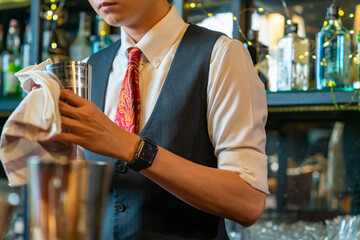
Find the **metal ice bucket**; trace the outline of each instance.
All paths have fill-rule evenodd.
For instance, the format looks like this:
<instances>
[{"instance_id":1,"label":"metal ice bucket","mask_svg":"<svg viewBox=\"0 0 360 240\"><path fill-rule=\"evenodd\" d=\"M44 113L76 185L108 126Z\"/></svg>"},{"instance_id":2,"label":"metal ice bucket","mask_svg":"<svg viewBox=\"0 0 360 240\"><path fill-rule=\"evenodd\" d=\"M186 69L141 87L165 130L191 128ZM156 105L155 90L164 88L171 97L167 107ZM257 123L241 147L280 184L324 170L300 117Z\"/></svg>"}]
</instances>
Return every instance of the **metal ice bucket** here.
<instances>
[{"instance_id":1,"label":"metal ice bucket","mask_svg":"<svg viewBox=\"0 0 360 240\"><path fill-rule=\"evenodd\" d=\"M30 157L27 162L28 168L28 207L29 235L31 240L100 240L101 236L102 224L105 211L105 206L108 198L112 173L112 166L110 162L77 160L71 161L66 161L61 163L52 161L48 162L40 160L36 157Z\"/></svg>"},{"instance_id":2,"label":"metal ice bucket","mask_svg":"<svg viewBox=\"0 0 360 240\"><path fill-rule=\"evenodd\" d=\"M91 100L91 76L92 70L90 65L86 63L78 61L64 61L48 65L43 69L56 79L60 81L65 89L71 89L75 93L80 96L88 100Z\"/></svg>"}]
</instances>

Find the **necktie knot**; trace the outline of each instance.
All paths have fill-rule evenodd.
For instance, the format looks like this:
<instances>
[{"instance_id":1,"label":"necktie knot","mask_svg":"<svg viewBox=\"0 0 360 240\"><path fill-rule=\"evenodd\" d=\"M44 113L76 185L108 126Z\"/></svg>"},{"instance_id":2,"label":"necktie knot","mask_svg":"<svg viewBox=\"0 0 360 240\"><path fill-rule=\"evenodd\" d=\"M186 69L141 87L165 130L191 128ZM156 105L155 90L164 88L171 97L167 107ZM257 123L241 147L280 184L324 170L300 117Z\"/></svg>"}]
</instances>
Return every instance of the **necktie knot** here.
<instances>
[{"instance_id":1,"label":"necktie knot","mask_svg":"<svg viewBox=\"0 0 360 240\"><path fill-rule=\"evenodd\" d=\"M134 65L138 66L140 62L140 58L141 54L142 53L140 49L136 47L130 47L132 48L128 48L128 59L129 65Z\"/></svg>"}]
</instances>

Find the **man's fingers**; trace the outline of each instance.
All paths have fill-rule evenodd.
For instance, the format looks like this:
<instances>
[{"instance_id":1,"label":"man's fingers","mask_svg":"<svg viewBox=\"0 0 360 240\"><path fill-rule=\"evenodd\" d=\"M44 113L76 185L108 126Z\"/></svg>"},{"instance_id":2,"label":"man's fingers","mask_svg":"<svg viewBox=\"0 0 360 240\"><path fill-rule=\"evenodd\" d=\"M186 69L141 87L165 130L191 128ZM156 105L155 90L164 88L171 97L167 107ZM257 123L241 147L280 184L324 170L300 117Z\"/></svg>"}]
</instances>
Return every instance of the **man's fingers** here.
<instances>
[{"instance_id":1,"label":"man's fingers","mask_svg":"<svg viewBox=\"0 0 360 240\"><path fill-rule=\"evenodd\" d=\"M71 118L76 118L77 114L76 113L76 108L68 104L67 104L61 100L59 102L59 108L61 115L63 115L67 116Z\"/></svg>"},{"instance_id":2,"label":"man's fingers","mask_svg":"<svg viewBox=\"0 0 360 240\"><path fill-rule=\"evenodd\" d=\"M68 132L62 132L62 133L55 136L49 139L49 140L53 141L64 142L70 142L79 145L81 143L81 139L76 135L74 133Z\"/></svg>"},{"instance_id":3,"label":"man's fingers","mask_svg":"<svg viewBox=\"0 0 360 240\"><path fill-rule=\"evenodd\" d=\"M63 116L61 116L61 123L62 127L66 128L70 130L70 132L76 132L76 130L80 130L81 131L80 127L77 121L73 119Z\"/></svg>"},{"instance_id":4,"label":"man's fingers","mask_svg":"<svg viewBox=\"0 0 360 240\"><path fill-rule=\"evenodd\" d=\"M60 98L61 100L67 102L71 105L77 107L81 106L86 103L87 100L83 99L85 98L80 97L70 90L68 89L63 89L62 91L61 89Z\"/></svg>"}]
</instances>

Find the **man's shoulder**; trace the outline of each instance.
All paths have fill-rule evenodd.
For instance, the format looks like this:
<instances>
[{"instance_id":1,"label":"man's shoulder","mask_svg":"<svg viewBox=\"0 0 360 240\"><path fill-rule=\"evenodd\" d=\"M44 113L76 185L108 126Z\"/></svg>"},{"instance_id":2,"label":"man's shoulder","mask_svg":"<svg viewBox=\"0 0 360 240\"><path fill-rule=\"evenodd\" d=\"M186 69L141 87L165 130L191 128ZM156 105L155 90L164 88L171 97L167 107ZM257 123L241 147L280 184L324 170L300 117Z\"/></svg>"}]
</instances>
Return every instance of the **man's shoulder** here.
<instances>
[{"instance_id":1,"label":"man's shoulder","mask_svg":"<svg viewBox=\"0 0 360 240\"><path fill-rule=\"evenodd\" d=\"M224 35L224 33L212 30L211 30L207 28L192 24L190 24L187 30L193 34L198 34L202 36L207 35L205 36L210 36L219 37L223 35Z\"/></svg>"}]
</instances>

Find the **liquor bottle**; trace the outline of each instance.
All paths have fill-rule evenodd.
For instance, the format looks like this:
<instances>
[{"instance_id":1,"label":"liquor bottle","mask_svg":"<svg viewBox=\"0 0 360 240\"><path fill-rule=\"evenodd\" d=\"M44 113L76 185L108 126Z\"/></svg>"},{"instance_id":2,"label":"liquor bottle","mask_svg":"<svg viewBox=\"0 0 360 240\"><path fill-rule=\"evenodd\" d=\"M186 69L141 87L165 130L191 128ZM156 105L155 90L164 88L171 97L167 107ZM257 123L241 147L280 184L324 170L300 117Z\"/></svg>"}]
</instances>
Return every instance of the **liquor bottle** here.
<instances>
[{"instance_id":1,"label":"liquor bottle","mask_svg":"<svg viewBox=\"0 0 360 240\"><path fill-rule=\"evenodd\" d=\"M3 31L3 26L1 22L0 24L0 97L4 96L3 95L3 89L2 91L3 85L3 56L4 46Z\"/></svg>"},{"instance_id":2,"label":"liquor bottle","mask_svg":"<svg viewBox=\"0 0 360 240\"><path fill-rule=\"evenodd\" d=\"M244 43L245 46L249 52L250 55L253 63L255 66L257 63L257 56L258 54L256 46L258 45L257 39L258 33L258 31L253 31L255 30L250 29L247 34L248 42Z\"/></svg>"},{"instance_id":3,"label":"liquor bottle","mask_svg":"<svg viewBox=\"0 0 360 240\"><path fill-rule=\"evenodd\" d=\"M258 31L256 30L250 29L248 32L247 39L248 37L248 42L244 44L248 50L252 59L254 65L258 73L259 77L266 87L267 85L267 81L266 74L268 70L267 67L268 66L267 62L266 55L268 55L268 47L264 45L260 42L258 40Z\"/></svg>"},{"instance_id":4,"label":"liquor bottle","mask_svg":"<svg viewBox=\"0 0 360 240\"><path fill-rule=\"evenodd\" d=\"M51 39L52 39L51 23L49 20L45 20L44 23L44 28L42 42L42 46L41 57L42 61L44 61L51 57L50 50Z\"/></svg>"},{"instance_id":5,"label":"liquor bottle","mask_svg":"<svg viewBox=\"0 0 360 240\"><path fill-rule=\"evenodd\" d=\"M31 31L30 26L28 23L25 28L24 39L23 43L21 47L21 68L25 68L29 66L30 66L30 53L31 49L32 35Z\"/></svg>"},{"instance_id":6,"label":"liquor bottle","mask_svg":"<svg viewBox=\"0 0 360 240\"><path fill-rule=\"evenodd\" d=\"M91 28L91 23L90 19L86 14L86 12L80 12L80 16L79 29L77 33L76 37L74 41L70 46L70 59L74 61L80 61L90 56L91 52L91 44L90 40Z\"/></svg>"},{"instance_id":7,"label":"liquor bottle","mask_svg":"<svg viewBox=\"0 0 360 240\"><path fill-rule=\"evenodd\" d=\"M110 27L98 14L96 18L97 22L97 35L95 39L91 43L91 53L93 54L109 46L113 43L109 36L110 31Z\"/></svg>"},{"instance_id":8,"label":"liquor bottle","mask_svg":"<svg viewBox=\"0 0 360 240\"><path fill-rule=\"evenodd\" d=\"M14 74L21 68L20 51L20 32L19 28L18 21L14 19L10 20L10 24L6 41L6 46L5 50L2 55L3 66L2 67L3 87L2 92L4 97L9 98L20 98L20 83L17 79Z\"/></svg>"},{"instance_id":9,"label":"liquor bottle","mask_svg":"<svg viewBox=\"0 0 360 240\"><path fill-rule=\"evenodd\" d=\"M350 61L349 57L351 49L349 32L343 27L339 15L339 7L337 6L331 5L328 9L326 25L325 23L321 30L316 37L316 89L322 89L332 87L346 87L350 85Z\"/></svg>"},{"instance_id":10,"label":"liquor bottle","mask_svg":"<svg viewBox=\"0 0 360 240\"><path fill-rule=\"evenodd\" d=\"M20 65L15 64L15 62L9 62L8 67L7 73L6 74L6 78L4 86L4 97L9 98L19 98L20 96L20 83L16 76L15 77L15 73L21 69Z\"/></svg>"},{"instance_id":11,"label":"liquor bottle","mask_svg":"<svg viewBox=\"0 0 360 240\"><path fill-rule=\"evenodd\" d=\"M303 90L309 90L309 78L310 70L309 63L310 41L306 38L302 38L297 35L298 27L296 23L291 23L287 28L288 33L285 37L278 40L278 76L277 87L278 91Z\"/></svg>"},{"instance_id":12,"label":"liquor bottle","mask_svg":"<svg viewBox=\"0 0 360 240\"><path fill-rule=\"evenodd\" d=\"M23 43L21 46L21 68L23 69L31 65L31 51L32 33L30 28L30 24L27 23L25 28L24 39ZM21 90L21 97L23 98L25 97L27 93L23 90Z\"/></svg>"}]
</instances>

